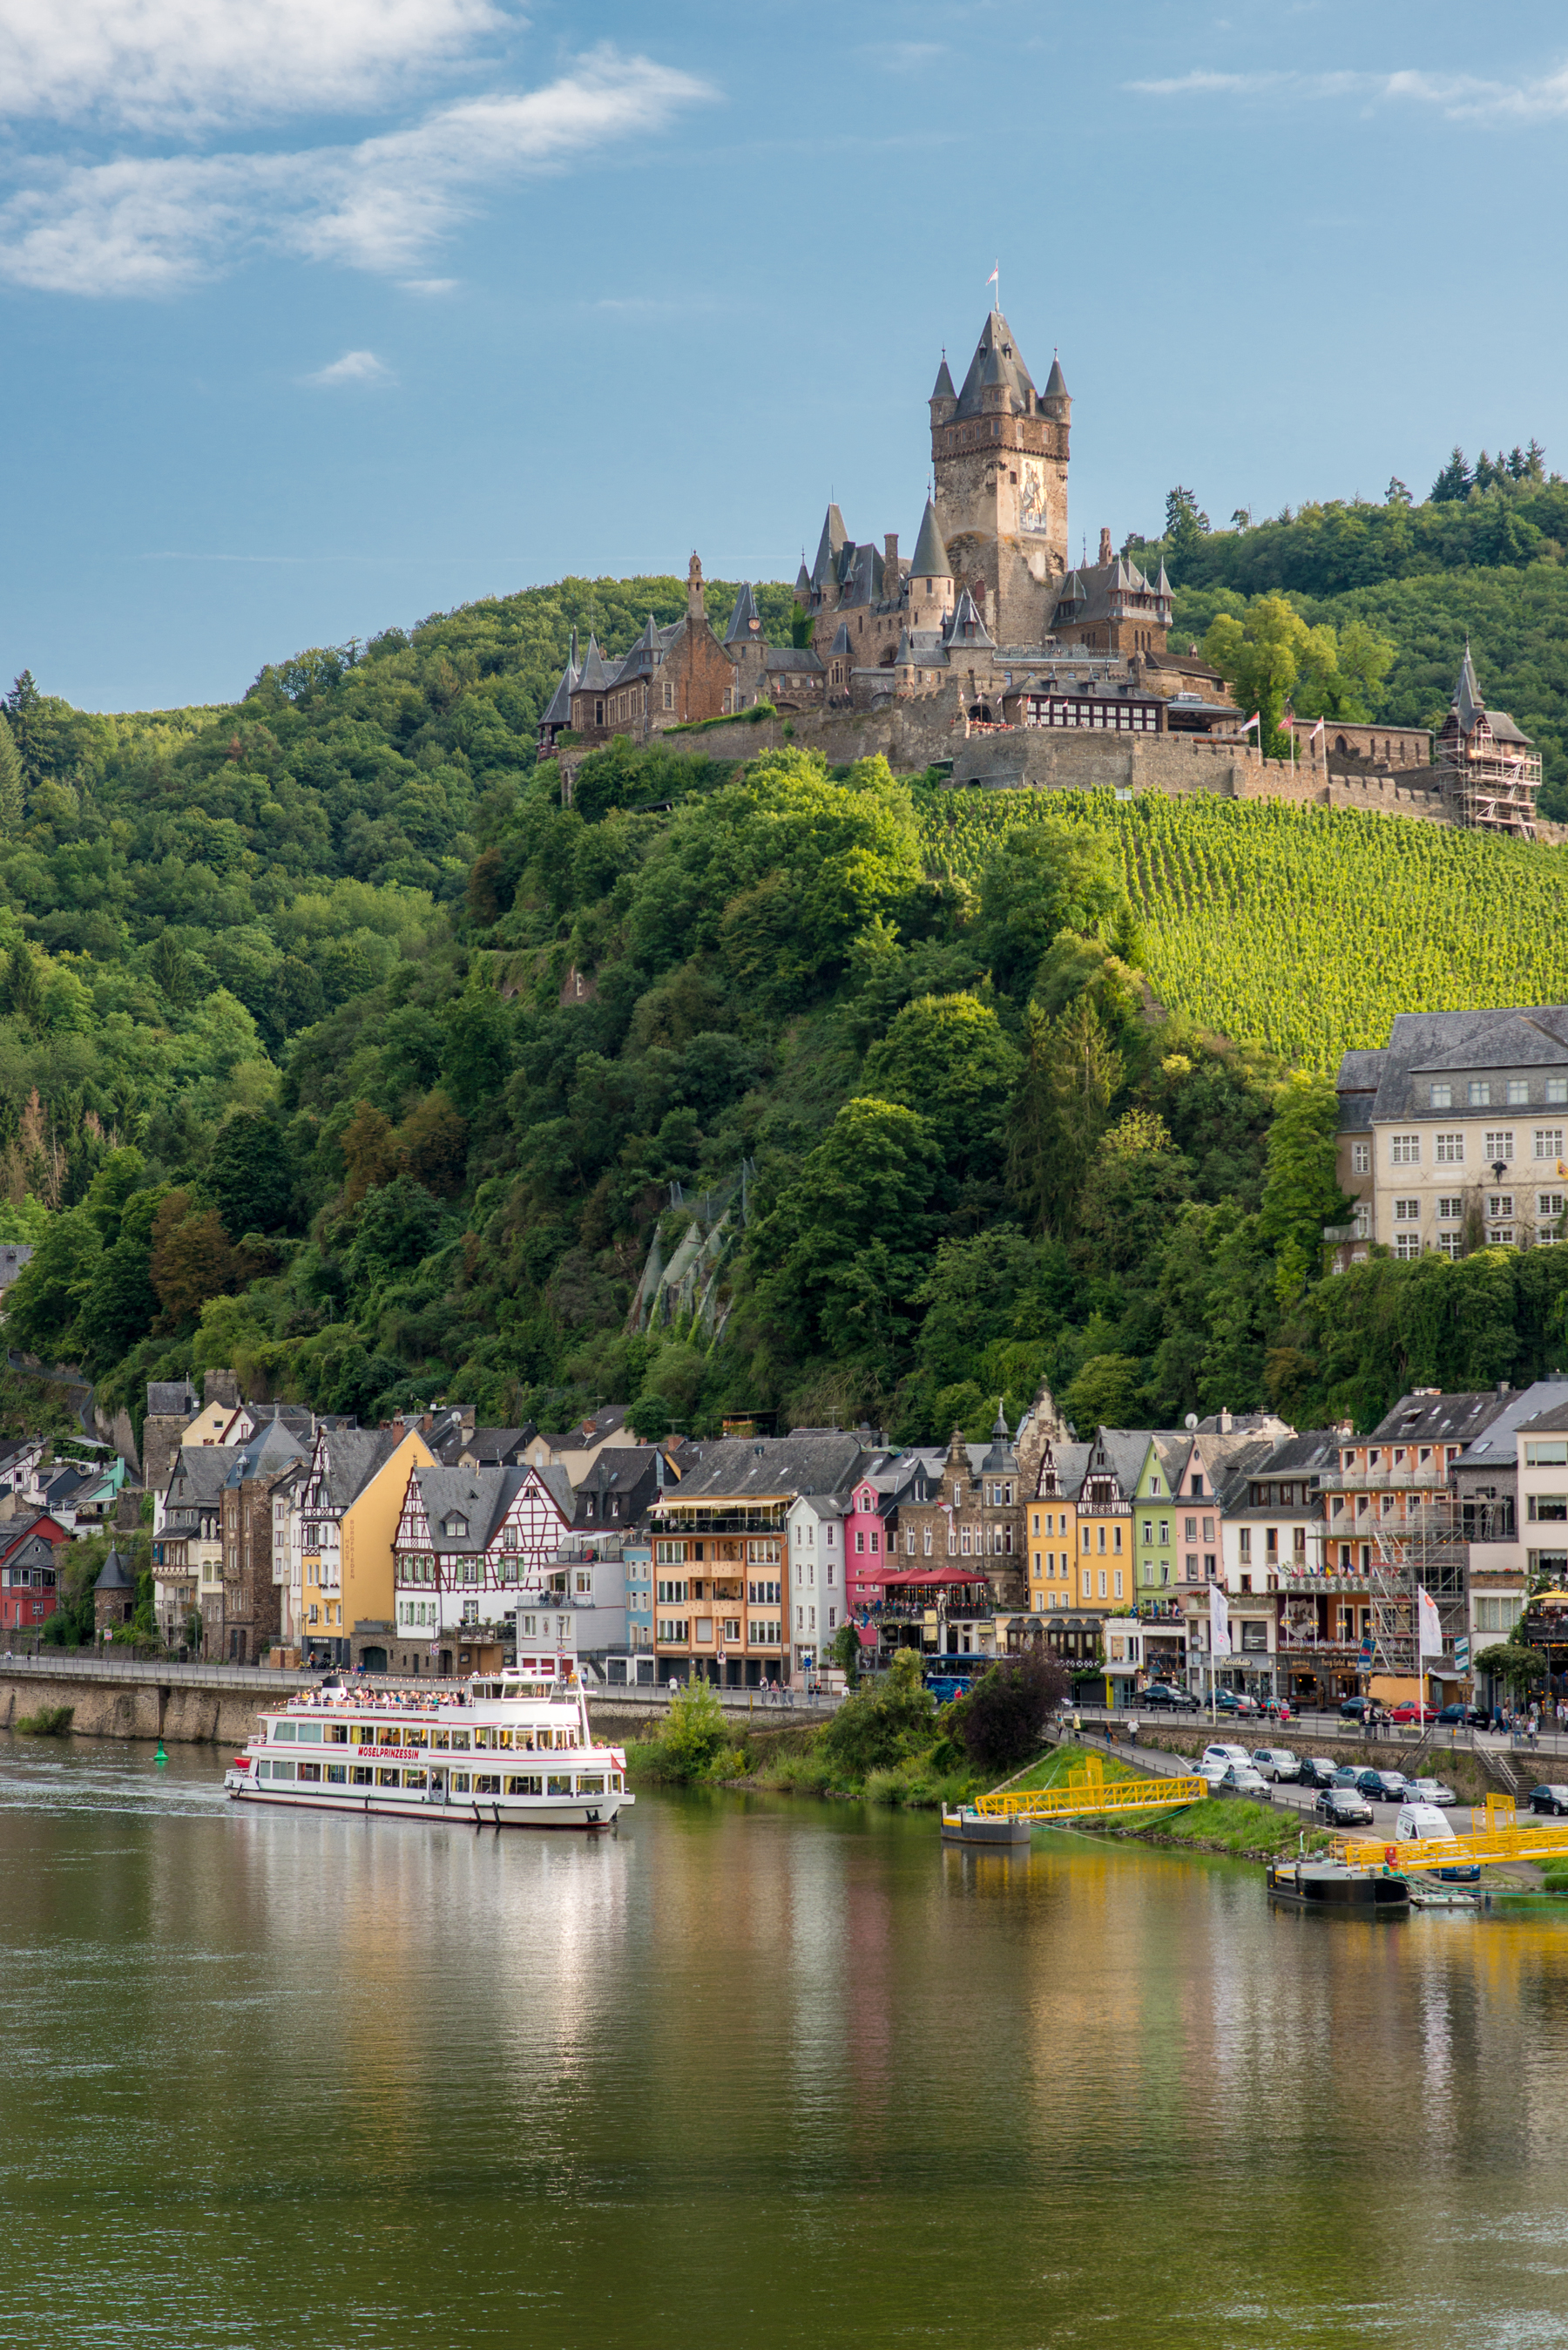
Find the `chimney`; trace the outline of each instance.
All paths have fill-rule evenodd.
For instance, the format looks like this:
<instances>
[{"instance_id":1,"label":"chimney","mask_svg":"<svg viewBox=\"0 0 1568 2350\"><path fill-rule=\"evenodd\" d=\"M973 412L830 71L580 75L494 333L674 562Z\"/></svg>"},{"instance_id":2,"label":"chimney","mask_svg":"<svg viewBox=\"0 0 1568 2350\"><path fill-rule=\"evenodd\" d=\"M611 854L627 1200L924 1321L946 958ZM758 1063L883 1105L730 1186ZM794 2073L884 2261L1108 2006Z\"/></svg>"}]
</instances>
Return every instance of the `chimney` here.
<instances>
[{"instance_id":1,"label":"chimney","mask_svg":"<svg viewBox=\"0 0 1568 2350\"><path fill-rule=\"evenodd\" d=\"M1115 560L1111 536L1108 526L1101 525L1097 562L1100 567L1107 567Z\"/></svg>"},{"instance_id":2,"label":"chimney","mask_svg":"<svg viewBox=\"0 0 1568 2350\"><path fill-rule=\"evenodd\" d=\"M896 584L898 577L898 540L897 533L888 533L884 538L885 585Z\"/></svg>"},{"instance_id":3,"label":"chimney","mask_svg":"<svg viewBox=\"0 0 1568 2350\"><path fill-rule=\"evenodd\" d=\"M1233 1427L1232 1416L1228 1409L1221 1409L1218 1416L1218 1430L1220 1434L1227 1435L1232 1432Z\"/></svg>"}]
</instances>

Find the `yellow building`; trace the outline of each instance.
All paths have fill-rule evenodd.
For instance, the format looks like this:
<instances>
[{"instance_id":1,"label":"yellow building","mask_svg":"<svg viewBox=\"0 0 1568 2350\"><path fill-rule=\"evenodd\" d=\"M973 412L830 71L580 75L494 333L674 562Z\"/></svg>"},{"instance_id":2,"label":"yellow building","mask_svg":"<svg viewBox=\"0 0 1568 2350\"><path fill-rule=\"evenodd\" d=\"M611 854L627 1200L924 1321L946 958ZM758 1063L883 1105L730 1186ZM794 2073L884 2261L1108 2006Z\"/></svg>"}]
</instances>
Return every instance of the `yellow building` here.
<instances>
[{"instance_id":1,"label":"yellow building","mask_svg":"<svg viewBox=\"0 0 1568 2350\"><path fill-rule=\"evenodd\" d=\"M1075 1605L1075 1565L1078 1544L1076 1507L1066 1489L1059 1453L1085 1448L1056 1447L1047 1440L1033 1497L1027 1501L1027 1548L1031 1607L1036 1615Z\"/></svg>"},{"instance_id":2,"label":"yellow building","mask_svg":"<svg viewBox=\"0 0 1568 2350\"><path fill-rule=\"evenodd\" d=\"M327 1663L350 1664L368 1649L380 1658L372 1669L383 1669L395 1622L395 1539L410 1471L438 1465L418 1430L320 1430L299 1494L301 1577L298 1636L304 1650Z\"/></svg>"}]
</instances>

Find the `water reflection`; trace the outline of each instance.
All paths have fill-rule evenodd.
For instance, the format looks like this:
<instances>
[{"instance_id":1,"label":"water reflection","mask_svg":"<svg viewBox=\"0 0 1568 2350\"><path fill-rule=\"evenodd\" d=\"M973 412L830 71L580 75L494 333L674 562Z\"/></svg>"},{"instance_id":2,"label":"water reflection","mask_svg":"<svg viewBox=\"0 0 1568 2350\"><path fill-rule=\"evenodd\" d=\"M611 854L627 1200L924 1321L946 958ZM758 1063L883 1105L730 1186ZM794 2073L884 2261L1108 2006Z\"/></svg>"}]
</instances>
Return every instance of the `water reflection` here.
<instances>
[{"instance_id":1,"label":"water reflection","mask_svg":"<svg viewBox=\"0 0 1568 2350\"><path fill-rule=\"evenodd\" d=\"M1549 1911L1361 1922L1271 1911L1251 1870L1058 1833L1021 1852L941 1849L931 1823L766 1798L646 1796L616 1836L597 1844L312 1814L236 1813L217 1793L223 1758L67 1742L54 1750L0 1739L0 1921L10 1992L0 2173L11 2208L0 2337L114 2345L961 2345L1386 2343L1552 2342L1568 2335L1564 2233L1568 1921Z\"/></svg>"}]
</instances>

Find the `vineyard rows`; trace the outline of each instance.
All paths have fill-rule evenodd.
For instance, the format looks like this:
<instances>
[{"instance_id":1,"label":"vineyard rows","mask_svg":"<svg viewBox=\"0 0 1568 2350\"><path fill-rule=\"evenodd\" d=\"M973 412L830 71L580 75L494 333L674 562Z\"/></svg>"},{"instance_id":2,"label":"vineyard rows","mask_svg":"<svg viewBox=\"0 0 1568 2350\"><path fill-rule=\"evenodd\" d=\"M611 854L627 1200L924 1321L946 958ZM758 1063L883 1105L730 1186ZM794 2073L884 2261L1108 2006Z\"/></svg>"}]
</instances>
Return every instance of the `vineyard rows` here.
<instances>
[{"instance_id":1,"label":"vineyard rows","mask_svg":"<svg viewBox=\"0 0 1568 2350\"><path fill-rule=\"evenodd\" d=\"M1118 846L1127 889L1147 928L1147 972L1160 1000L1207 1027L1267 1045L1296 1064L1334 1071L1345 1048L1385 1045L1395 1012L1568 1002L1568 857L1563 850L1376 814L1201 796L1174 800L1150 792L1123 801L1104 791L947 792L925 820L929 857L973 884L1006 830L1048 817L1110 831Z\"/></svg>"}]
</instances>

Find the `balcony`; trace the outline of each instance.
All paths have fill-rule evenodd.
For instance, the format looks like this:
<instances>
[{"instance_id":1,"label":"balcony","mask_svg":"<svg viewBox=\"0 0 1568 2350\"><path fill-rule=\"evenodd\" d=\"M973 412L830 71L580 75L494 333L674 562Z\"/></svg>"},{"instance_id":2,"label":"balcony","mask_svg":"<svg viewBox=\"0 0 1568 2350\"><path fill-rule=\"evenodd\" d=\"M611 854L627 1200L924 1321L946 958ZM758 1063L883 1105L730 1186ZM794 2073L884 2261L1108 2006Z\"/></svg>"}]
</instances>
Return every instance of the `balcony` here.
<instances>
[{"instance_id":1,"label":"balcony","mask_svg":"<svg viewBox=\"0 0 1568 2350\"><path fill-rule=\"evenodd\" d=\"M1278 1588L1282 1595L1314 1593L1336 1593L1346 1596L1366 1594L1370 1582L1370 1569L1354 1568L1322 1572L1305 1571L1285 1571L1280 1575Z\"/></svg>"},{"instance_id":2,"label":"balcony","mask_svg":"<svg viewBox=\"0 0 1568 2350\"><path fill-rule=\"evenodd\" d=\"M1319 1485L1324 1492L1377 1492L1414 1488L1441 1489L1447 1485L1447 1464L1435 1455L1425 1464L1382 1465L1376 1469L1325 1470L1319 1472Z\"/></svg>"}]
</instances>

